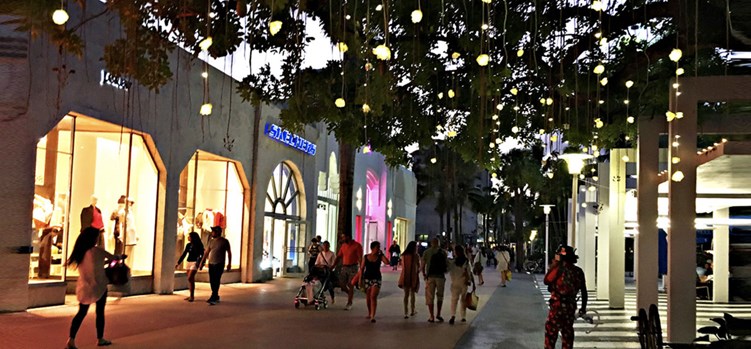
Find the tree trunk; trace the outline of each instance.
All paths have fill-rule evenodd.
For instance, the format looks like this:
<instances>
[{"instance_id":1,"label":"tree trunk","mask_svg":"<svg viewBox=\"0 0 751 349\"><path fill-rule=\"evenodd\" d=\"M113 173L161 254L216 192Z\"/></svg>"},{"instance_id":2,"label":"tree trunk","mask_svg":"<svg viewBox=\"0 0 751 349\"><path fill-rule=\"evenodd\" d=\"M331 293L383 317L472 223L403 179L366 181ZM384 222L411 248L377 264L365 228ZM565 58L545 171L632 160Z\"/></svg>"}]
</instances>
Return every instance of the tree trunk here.
<instances>
[{"instance_id":1,"label":"tree trunk","mask_svg":"<svg viewBox=\"0 0 751 349\"><path fill-rule=\"evenodd\" d=\"M339 190L339 206L337 231L339 235L343 234L348 235L355 239L356 229L353 229L353 219L352 215L353 209L353 178L355 162L355 152L351 145L342 142L339 146L340 164L339 171L340 175ZM339 239L337 240L341 243Z\"/></svg>"}]
</instances>

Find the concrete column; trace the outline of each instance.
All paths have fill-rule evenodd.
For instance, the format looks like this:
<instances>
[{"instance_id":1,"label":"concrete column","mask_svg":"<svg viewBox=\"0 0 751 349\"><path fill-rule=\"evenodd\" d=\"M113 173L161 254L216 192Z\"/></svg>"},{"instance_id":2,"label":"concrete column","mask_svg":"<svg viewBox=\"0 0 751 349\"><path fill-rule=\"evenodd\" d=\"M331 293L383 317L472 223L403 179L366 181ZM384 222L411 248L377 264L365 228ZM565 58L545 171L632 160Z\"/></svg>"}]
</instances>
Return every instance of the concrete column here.
<instances>
[{"instance_id":1,"label":"concrete column","mask_svg":"<svg viewBox=\"0 0 751 349\"><path fill-rule=\"evenodd\" d=\"M596 239L595 235L596 217L596 192L588 190L584 192L580 192L580 202L587 202L587 208L580 208L580 219L577 225L578 232L577 237L579 241L577 245L577 254L579 257L579 265L583 270L585 274L587 290L596 290Z\"/></svg>"},{"instance_id":2,"label":"concrete column","mask_svg":"<svg viewBox=\"0 0 751 349\"><path fill-rule=\"evenodd\" d=\"M696 231L695 227L696 209L696 184L697 110L696 99L690 92L696 86L688 86L678 101L675 96L675 90L670 87L670 110L683 112L684 118L676 119L669 123L669 144L676 140L680 143L678 147L669 147L669 158L678 157L681 162L668 161L669 176L674 176L677 171L682 171L683 178L679 181L668 180L669 211L668 246L668 294L667 319L668 341L678 343L691 343L696 335L696 301L695 297L696 265ZM682 82L681 89L690 84Z\"/></svg>"},{"instance_id":3,"label":"concrete column","mask_svg":"<svg viewBox=\"0 0 751 349\"><path fill-rule=\"evenodd\" d=\"M713 259L713 303L729 303L729 225L715 225L713 236L713 248L714 252ZM713 219L729 219L729 208L722 208L713 212Z\"/></svg>"},{"instance_id":4,"label":"concrete column","mask_svg":"<svg viewBox=\"0 0 751 349\"><path fill-rule=\"evenodd\" d=\"M567 214L568 212L567 229L567 245L572 246L576 245L575 244L572 239L574 234L573 235L572 230L573 227L571 223L575 217L573 216L572 201L571 199L568 199L567 203L568 207ZM551 247L555 249L556 246Z\"/></svg>"},{"instance_id":5,"label":"concrete column","mask_svg":"<svg viewBox=\"0 0 751 349\"><path fill-rule=\"evenodd\" d=\"M158 217L163 219L158 219L155 247L154 274L154 292L160 294L170 294L174 291L175 269L177 258L175 250L176 244L177 223L179 183L180 170L173 170L163 176L160 175L159 194L159 202L157 208L161 207L164 209Z\"/></svg>"},{"instance_id":6,"label":"concrete column","mask_svg":"<svg viewBox=\"0 0 751 349\"><path fill-rule=\"evenodd\" d=\"M650 304L658 304L658 280L659 276L658 263L658 229L656 223L658 216L658 182L659 160L659 139L660 131L664 125L664 120L656 118L650 120L643 119L639 121L637 172L637 193L638 205L637 212L638 232L635 243L635 265L637 308L649 309Z\"/></svg>"},{"instance_id":7,"label":"concrete column","mask_svg":"<svg viewBox=\"0 0 751 349\"><path fill-rule=\"evenodd\" d=\"M610 204L608 213L610 226L608 246L609 252L609 271L610 279L608 284L609 288L609 307L612 309L623 309L625 305L625 240L624 229L625 231L624 219L626 171L626 162L622 160L622 157L628 154L627 149L611 149L610 154L609 200Z\"/></svg>"},{"instance_id":8,"label":"concrete column","mask_svg":"<svg viewBox=\"0 0 751 349\"><path fill-rule=\"evenodd\" d=\"M610 251L609 247L610 243L610 231L609 218L610 204L609 200L610 196L609 185L610 187L610 166L606 163L598 163L598 171L599 183L604 186L599 191L599 204L603 206L597 217L597 245L596 298L599 300L609 299L610 292L609 288L610 278Z\"/></svg>"}]
</instances>

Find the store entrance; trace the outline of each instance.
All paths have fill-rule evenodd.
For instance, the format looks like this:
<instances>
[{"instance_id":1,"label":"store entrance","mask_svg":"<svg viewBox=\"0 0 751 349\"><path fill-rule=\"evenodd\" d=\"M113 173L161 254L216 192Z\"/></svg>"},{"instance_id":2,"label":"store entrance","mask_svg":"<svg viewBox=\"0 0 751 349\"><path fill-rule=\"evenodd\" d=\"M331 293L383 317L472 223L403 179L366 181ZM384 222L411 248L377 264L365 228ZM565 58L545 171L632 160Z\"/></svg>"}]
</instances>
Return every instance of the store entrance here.
<instances>
[{"instance_id":1,"label":"store entrance","mask_svg":"<svg viewBox=\"0 0 751 349\"><path fill-rule=\"evenodd\" d=\"M306 251L308 240L307 222L300 216L303 193L298 191L299 181L295 171L287 163L283 162L278 165L273 172L267 188L265 207L263 254L262 269L271 269L271 275L275 277L284 276L301 276L306 273L307 255Z\"/></svg>"}]
</instances>

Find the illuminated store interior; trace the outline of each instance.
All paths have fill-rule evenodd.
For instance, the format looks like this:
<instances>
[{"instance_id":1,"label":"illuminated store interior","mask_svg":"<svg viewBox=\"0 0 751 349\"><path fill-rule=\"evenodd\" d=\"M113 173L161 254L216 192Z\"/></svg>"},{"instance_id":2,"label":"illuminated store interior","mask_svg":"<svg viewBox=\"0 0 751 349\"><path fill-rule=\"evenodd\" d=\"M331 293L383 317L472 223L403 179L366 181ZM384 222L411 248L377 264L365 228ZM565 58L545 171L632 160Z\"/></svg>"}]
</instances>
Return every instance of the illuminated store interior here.
<instances>
[{"instance_id":1,"label":"illuminated store interior","mask_svg":"<svg viewBox=\"0 0 751 349\"><path fill-rule=\"evenodd\" d=\"M276 166L268 183L265 203L263 247L263 256L261 269L266 270L271 269L273 276L300 275L306 271L306 258L305 249L307 245L307 226L302 215L305 209L301 205L304 201L304 195L298 171L285 161Z\"/></svg>"}]
</instances>

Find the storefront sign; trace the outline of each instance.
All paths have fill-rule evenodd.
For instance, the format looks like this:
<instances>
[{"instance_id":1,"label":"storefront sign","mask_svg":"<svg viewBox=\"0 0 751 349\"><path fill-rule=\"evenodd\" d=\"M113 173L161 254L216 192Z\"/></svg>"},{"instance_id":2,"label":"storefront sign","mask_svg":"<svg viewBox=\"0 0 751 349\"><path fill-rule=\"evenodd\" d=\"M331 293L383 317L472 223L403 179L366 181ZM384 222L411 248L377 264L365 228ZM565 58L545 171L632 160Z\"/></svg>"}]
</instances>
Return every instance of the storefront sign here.
<instances>
[{"instance_id":1,"label":"storefront sign","mask_svg":"<svg viewBox=\"0 0 751 349\"><path fill-rule=\"evenodd\" d=\"M131 87L132 83L124 78L120 77L116 77L107 71L102 69L100 73L100 86L108 85L118 89L128 90Z\"/></svg>"},{"instance_id":2,"label":"storefront sign","mask_svg":"<svg viewBox=\"0 0 751 349\"><path fill-rule=\"evenodd\" d=\"M307 154L313 156L316 154L316 145L313 143L277 125L271 123L267 123L264 130L264 134L273 139L290 147L294 148Z\"/></svg>"}]
</instances>

